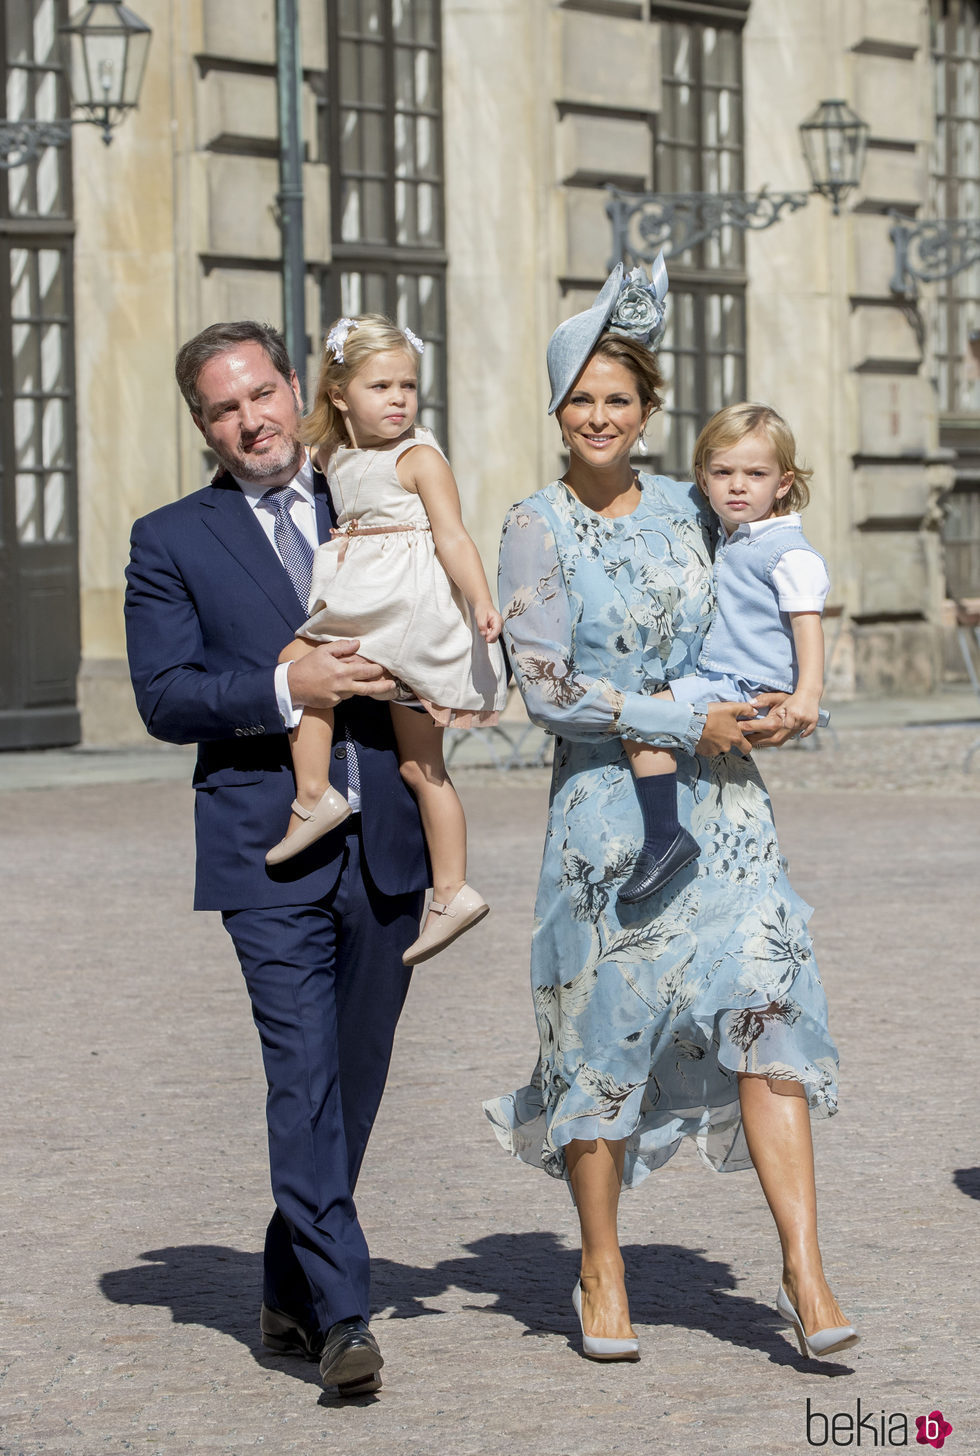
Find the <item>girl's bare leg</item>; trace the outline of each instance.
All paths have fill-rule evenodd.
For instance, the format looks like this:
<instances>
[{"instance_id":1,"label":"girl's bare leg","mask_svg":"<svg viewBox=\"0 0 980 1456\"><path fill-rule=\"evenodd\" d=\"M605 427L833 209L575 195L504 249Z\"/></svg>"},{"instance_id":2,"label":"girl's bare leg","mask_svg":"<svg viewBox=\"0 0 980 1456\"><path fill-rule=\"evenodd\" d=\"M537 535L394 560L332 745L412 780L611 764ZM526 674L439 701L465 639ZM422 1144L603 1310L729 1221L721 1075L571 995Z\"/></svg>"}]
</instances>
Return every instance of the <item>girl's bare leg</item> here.
<instances>
[{"instance_id":1,"label":"girl's bare leg","mask_svg":"<svg viewBox=\"0 0 980 1456\"><path fill-rule=\"evenodd\" d=\"M295 798L305 809L314 810L329 786L329 764L333 744L334 718L332 709L316 709L305 707L300 722L290 735L291 750L296 788ZM316 644L300 639L295 639L283 649L278 662L295 661L313 650ZM285 838L304 822L291 813Z\"/></svg>"},{"instance_id":2,"label":"girl's bare leg","mask_svg":"<svg viewBox=\"0 0 980 1456\"><path fill-rule=\"evenodd\" d=\"M817 1233L817 1205L809 1111L804 1088L797 1082L768 1081L764 1076L739 1074L739 1093L744 1130L752 1160L775 1222L782 1249L782 1282L807 1334L848 1323L824 1277Z\"/></svg>"},{"instance_id":3,"label":"girl's bare leg","mask_svg":"<svg viewBox=\"0 0 980 1456\"><path fill-rule=\"evenodd\" d=\"M582 1312L583 1327L589 1336L617 1339L635 1338L635 1333L631 1325L625 1285L625 1268L619 1245L617 1221L625 1151L624 1141L586 1140L577 1139L566 1145L565 1154L581 1230L582 1249L581 1260Z\"/></svg>"},{"instance_id":4,"label":"girl's bare leg","mask_svg":"<svg viewBox=\"0 0 980 1456\"><path fill-rule=\"evenodd\" d=\"M448 904L464 884L466 877L466 825L462 806L446 768L443 752L444 731L428 714L400 705L392 705L391 713L399 755L401 775L417 799L432 868L433 898L437 903Z\"/></svg>"}]
</instances>

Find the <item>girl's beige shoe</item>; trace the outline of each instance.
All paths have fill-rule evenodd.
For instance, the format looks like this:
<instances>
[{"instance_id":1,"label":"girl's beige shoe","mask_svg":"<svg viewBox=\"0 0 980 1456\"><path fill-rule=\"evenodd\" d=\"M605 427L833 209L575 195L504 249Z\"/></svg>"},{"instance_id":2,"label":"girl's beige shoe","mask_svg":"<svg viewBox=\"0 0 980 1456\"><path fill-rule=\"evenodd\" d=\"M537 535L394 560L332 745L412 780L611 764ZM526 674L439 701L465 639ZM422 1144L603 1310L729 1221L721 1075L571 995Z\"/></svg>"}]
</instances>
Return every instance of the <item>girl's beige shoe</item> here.
<instances>
[{"instance_id":1,"label":"girl's beige shoe","mask_svg":"<svg viewBox=\"0 0 980 1456\"><path fill-rule=\"evenodd\" d=\"M295 856L344 821L352 812L348 802L334 787L329 787L312 810L307 810L295 799L291 806L292 812L304 822L295 830L284 838L265 855L266 865L277 865Z\"/></svg>"},{"instance_id":2,"label":"girl's beige shoe","mask_svg":"<svg viewBox=\"0 0 980 1456\"><path fill-rule=\"evenodd\" d=\"M405 952L402 958L404 966L414 966L434 956L487 915L490 907L476 891L465 883L448 904L432 902L428 909L439 917L431 926L427 926Z\"/></svg>"}]
</instances>

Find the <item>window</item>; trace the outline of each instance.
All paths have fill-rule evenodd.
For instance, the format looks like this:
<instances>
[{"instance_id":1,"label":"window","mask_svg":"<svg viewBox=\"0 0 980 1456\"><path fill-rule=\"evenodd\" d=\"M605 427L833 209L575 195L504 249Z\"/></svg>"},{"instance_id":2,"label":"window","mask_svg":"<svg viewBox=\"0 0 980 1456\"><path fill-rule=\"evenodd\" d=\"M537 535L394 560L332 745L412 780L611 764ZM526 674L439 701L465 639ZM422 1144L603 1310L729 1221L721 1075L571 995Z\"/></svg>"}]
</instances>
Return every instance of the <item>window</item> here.
<instances>
[{"instance_id":1,"label":"window","mask_svg":"<svg viewBox=\"0 0 980 1456\"><path fill-rule=\"evenodd\" d=\"M330 127L327 154L331 162L333 264L322 289L322 323L324 332L336 314L381 311L420 334L426 345L421 367L422 419L444 441L446 433L444 190L442 169L441 22L439 0L338 0L328 5Z\"/></svg>"},{"instance_id":2,"label":"window","mask_svg":"<svg viewBox=\"0 0 980 1456\"><path fill-rule=\"evenodd\" d=\"M955 0L934 5L932 26L936 127L931 184L932 215L946 219L980 220L980 0ZM941 409L944 413L980 415L980 383L969 352L969 332L980 328L980 261L937 285L936 351L935 360Z\"/></svg>"},{"instance_id":3,"label":"window","mask_svg":"<svg viewBox=\"0 0 980 1456\"><path fill-rule=\"evenodd\" d=\"M5 250L10 283L9 315L10 359L7 394L14 428L6 436L11 448L16 541L23 545L67 540L74 534L69 486L70 457L68 427L71 400L68 345L69 329L66 293L68 262L66 251L55 247L8 245Z\"/></svg>"},{"instance_id":4,"label":"window","mask_svg":"<svg viewBox=\"0 0 980 1456\"><path fill-rule=\"evenodd\" d=\"M746 390L744 237L738 229L730 228L670 257L672 307L661 352L669 384L663 467L669 474L688 476L695 438L706 417L725 404L743 398ZM682 7L653 5L651 17L661 23L663 105L656 127L654 192L739 192L744 186L741 31L736 24L711 24L684 15Z\"/></svg>"},{"instance_id":5,"label":"window","mask_svg":"<svg viewBox=\"0 0 980 1456\"><path fill-rule=\"evenodd\" d=\"M936 285L934 301L934 367L940 407L940 440L957 451L956 484L946 504L943 530L947 596L959 600L980 595L980 368L974 353L980 322L980 261ZM980 220L980 0L933 0L931 11L932 50L935 91L935 143L931 181L931 213L938 218Z\"/></svg>"},{"instance_id":6,"label":"window","mask_svg":"<svg viewBox=\"0 0 980 1456\"><path fill-rule=\"evenodd\" d=\"M71 272L68 149L47 146L36 161L0 172L0 250L5 297L0 379L4 426L0 436L9 449L0 459L0 470L5 506L13 502L13 520L5 509L5 533L22 544L66 540L73 532L69 479L69 420L71 397L68 286ZM5 7L5 25L0 41L3 51L8 118L50 120L67 114L68 103L57 48L57 25L65 18L56 0L18 0Z\"/></svg>"},{"instance_id":7,"label":"window","mask_svg":"<svg viewBox=\"0 0 980 1456\"><path fill-rule=\"evenodd\" d=\"M72 277L70 155L68 148L46 147L35 161L0 171L0 621L4 629L5 648L0 676L0 748L76 742L79 735L74 700L79 653L76 494L74 467L74 405L71 283ZM56 28L68 18L66 0L5 0L0 21L0 69L4 77L7 118L50 120L68 115L68 100Z\"/></svg>"}]
</instances>

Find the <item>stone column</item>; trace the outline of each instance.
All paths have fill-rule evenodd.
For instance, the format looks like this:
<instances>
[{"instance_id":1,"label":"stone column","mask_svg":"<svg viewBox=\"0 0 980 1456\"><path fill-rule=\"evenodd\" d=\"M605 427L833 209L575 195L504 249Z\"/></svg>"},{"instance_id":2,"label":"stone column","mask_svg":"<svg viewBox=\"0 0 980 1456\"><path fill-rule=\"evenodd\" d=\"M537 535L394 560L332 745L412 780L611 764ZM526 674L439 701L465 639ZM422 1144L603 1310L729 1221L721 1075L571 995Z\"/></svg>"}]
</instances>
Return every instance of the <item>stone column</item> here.
<instances>
[{"instance_id":1,"label":"stone column","mask_svg":"<svg viewBox=\"0 0 980 1456\"><path fill-rule=\"evenodd\" d=\"M926 693L938 685L942 666L940 620L943 595L939 500L953 476L938 448L938 417L933 389L923 367L920 319L889 292L893 255L887 211L893 208L913 216L926 198L934 119L927 8L914 0L891 0L887 6L867 1L844 10L844 34L853 55L854 106L872 127L868 159L855 225L851 300L850 350L857 383L858 414L853 459L853 512L856 589L853 602L855 686L860 693Z\"/></svg>"},{"instance_id":2,"label":"stone column","mask_svg":"<svg viewBox=\"0 0 980 1456\"><path fill-rule=\"evenodd\" d=\"M449 357L450 458L459 484L466 522L480 549L491 583L495 577L500 526L507 507L545 483L541 423L547 404L543 374L544 343L547 339L552 265L550 197L553 139L551 81L554 65L554 32L546 0L443 0L443 82L448 272L447 302Z\"/></svg>"}]
</instances>

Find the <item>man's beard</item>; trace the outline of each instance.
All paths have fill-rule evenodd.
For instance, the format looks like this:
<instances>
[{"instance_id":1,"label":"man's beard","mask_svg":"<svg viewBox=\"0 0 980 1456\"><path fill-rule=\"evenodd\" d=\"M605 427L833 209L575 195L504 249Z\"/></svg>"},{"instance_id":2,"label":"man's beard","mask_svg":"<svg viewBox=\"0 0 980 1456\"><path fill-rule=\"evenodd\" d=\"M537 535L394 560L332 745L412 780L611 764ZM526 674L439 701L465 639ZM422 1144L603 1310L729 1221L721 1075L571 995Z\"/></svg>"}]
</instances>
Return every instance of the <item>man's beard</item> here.
<instances>
[{"instance_id":1,"label":"man's beard","mask_svg":"<svg viewBox=\"0 0 980 1456\"><path fill-rule=\"evenodd\" d=\"M259 456L252 457L243 451L234 453L216 448L213 441L208 442L224 466L237 478L251 482L259 482L280 474L293 464L298 472L304 457L304 447L296 440L280 433L276 444Z\"/></svg>"},{"instance_id":2,"label":"man's beard","mask_svg":"<svg viewBox=\"0 0 980 1456\"><path fill-rule=\"evenodd\" d=\"M298 472L306 454L306 449L294 435L287 435L284 430L279 430L276 443L262 452L261 456L250 456L241 445L235 450L219 443L206 429L203 436L226 470L241 480L252 480L256 482L268 480L270 476L279 475L293 465L294 473Z\"/></svg>"}]
</instances>

